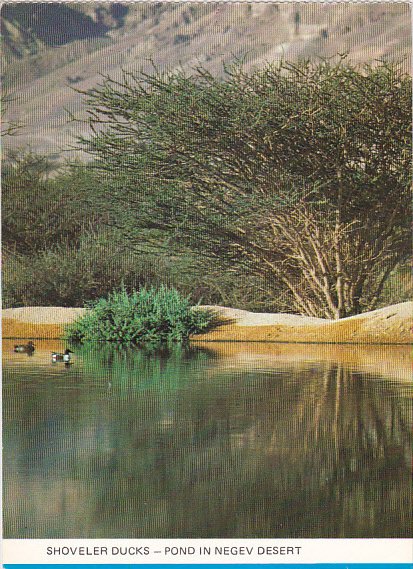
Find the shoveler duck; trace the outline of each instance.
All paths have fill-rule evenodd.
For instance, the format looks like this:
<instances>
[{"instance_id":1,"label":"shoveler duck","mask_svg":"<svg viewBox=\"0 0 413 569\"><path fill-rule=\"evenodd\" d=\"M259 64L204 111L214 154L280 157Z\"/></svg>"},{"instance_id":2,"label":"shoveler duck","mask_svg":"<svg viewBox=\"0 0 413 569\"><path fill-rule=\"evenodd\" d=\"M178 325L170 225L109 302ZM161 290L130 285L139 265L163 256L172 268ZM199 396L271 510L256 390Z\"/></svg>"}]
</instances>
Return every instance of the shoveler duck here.
<instances>
[{"instance_id":1,"label":"shoveler duck","mask_svg":"<svg viewBox=\"0 0 413 569\"><path fill-rule=\"evenodd\" d=\"M14 345L14 352L19 353L25 353L31 355L35 350L34 342L30 341L26 344L18 345Z\"/></svg>"},{"instance_id":2,"label":"shoveler duck","mask_svg":"<svg viewBox=\"0 0 413 569\"><path fill-rule=\"evenodd\" d=\"M71 359L71 354L73 353L70 349L66 349L64 353L62 353L52 352L52 362L60 362L69 363Z\"/></svg>"}]
</instances>

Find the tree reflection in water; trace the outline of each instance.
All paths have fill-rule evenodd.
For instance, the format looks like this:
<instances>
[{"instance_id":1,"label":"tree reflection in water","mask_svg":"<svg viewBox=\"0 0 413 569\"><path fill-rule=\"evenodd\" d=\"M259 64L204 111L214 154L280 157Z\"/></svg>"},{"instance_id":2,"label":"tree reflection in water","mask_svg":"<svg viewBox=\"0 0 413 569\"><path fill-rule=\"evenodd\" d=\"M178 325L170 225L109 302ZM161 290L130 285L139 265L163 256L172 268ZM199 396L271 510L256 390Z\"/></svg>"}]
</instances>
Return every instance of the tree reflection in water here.
<instances>
[{"instance_id":1,"label":"tree reflection in water","mask_svg":"<svg viewBox=\"0 0 413 569\"><path fill-rule=\"evenodd\" d=\"M359 355L357 363L323 354L312 357L308 348L297 346L294 351L277 347L276 357L254 353L254 346L235 354L196 349L157 353L99 347L78 349L76 365L59 377L46 366L4 367L4 439L6 463L4 482L5 507L4 537L368 537L408 537L411 525L411 447L409 386L387 372L381 374L369 364L371 357ZM396 368L409 352L382 348L382 356Z\"/></svg>"}]
</instances>

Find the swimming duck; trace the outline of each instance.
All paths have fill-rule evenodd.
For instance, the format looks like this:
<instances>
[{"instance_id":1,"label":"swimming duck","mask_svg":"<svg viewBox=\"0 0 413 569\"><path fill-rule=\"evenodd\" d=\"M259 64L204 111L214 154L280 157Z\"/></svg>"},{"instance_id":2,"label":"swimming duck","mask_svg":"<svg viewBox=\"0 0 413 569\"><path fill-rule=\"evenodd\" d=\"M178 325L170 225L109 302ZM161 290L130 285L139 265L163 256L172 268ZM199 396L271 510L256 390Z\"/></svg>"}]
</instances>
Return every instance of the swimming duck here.
<instances>
[{"instance_id":1,"label":"swimming duck","mask_svg":"<svg viewBox=\"0 0 413 569\"><path fill-rule=\"evenodd\" d=\"M60 353L52 352L52 362L60 362L69 363L71 359L71 354L73 353L70 349L66 349L64 353Z\"/></svg>"},{"instance_id":2,"label":"swimming duck","mask_svg":"<svg viewBox=\"0 0 413 569\"><path fill-rule=\"evenodd\" d=\"M35 350L34 342L30 341L26 344L20 345L15 345L14 348L14 352L19 353L25 353L31 355Z\"/></svg>"}]
</instances>

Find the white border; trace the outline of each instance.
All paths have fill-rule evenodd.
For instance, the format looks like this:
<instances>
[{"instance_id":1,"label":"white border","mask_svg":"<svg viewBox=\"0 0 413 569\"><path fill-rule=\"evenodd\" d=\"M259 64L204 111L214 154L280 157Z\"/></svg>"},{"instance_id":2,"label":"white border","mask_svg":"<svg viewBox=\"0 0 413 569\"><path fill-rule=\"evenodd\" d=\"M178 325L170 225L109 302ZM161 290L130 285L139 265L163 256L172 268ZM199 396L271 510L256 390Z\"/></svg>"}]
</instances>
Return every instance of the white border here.
<instances>
[{"instance_id":1,"label":"white border","mask_svg":"<svg viewBox=\"0 0 413 569\"><path fill-rule=\"evenodd\" d=\"M409 563L413 562L413 542L409 539L173 539L26 539L6 539L3 543L3 562L13 564L102 564L106 563L129 564L255 564L374 563L382 564Z\"/></svg>"}]
</instances>

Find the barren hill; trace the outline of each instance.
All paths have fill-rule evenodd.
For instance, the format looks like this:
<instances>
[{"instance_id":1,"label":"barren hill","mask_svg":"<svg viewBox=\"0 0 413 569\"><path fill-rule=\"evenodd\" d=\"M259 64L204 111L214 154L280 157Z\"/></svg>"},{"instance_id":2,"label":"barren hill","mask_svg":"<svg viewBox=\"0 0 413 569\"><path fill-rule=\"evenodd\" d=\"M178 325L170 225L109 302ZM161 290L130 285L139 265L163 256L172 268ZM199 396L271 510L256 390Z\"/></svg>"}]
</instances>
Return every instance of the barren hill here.
<instances>
[{"instance_id":1,"label":"barren hill","mask_svg":"<svg viewBox=\"0 0 413 569\"><path fill-rule=\"evenodd\" d=\"M78 123L69 123L66 109L82 117L83 97L72 88L88 90L102 80L102 74L118 78L122 69L133 70L151 66L150 59L161 68L173 69L180 65L193 66L200 63L216 73L221 73L223 64L237 57L243 57L247 66L257 66L283 57L289 59L329 57L345 52L354 63L370 62L380 58L404 61L405 69L410 70L411 41L410 8L409 3L331 3L270 3L266 2L244 3L126 3L7 3L2 9L3 49L4 56L3 83L11 101L7 110L9 118L20 122L22 126L17 136L7 138L4 143L11 147L29 145L36 151L45 151L59 157L63 149L73 142L73 136L82 133L86 127Z\"/></svg>"}]
</instances>

